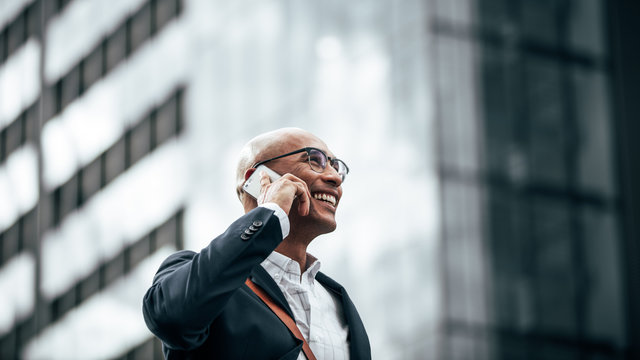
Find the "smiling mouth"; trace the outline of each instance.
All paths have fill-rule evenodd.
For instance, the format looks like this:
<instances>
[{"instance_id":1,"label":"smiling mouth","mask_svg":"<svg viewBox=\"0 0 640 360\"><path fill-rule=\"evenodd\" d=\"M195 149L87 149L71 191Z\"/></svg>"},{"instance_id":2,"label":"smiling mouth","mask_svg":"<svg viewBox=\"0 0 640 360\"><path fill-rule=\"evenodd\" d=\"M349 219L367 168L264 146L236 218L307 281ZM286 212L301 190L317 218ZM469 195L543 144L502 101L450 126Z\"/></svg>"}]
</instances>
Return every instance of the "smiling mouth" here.
<instances>
[{"instance_id":1,"label":"smiling mouth","mask_svg":"<svg viewBox=\"0 0 640 360\"><path fill-rule=\"evenodd\" d=\"M333 195L321 193L314 193L313 195L314 199L326 202L330 204L335 207L336 207L337 203L336 199Z\"/></svg>"}]
</instances>

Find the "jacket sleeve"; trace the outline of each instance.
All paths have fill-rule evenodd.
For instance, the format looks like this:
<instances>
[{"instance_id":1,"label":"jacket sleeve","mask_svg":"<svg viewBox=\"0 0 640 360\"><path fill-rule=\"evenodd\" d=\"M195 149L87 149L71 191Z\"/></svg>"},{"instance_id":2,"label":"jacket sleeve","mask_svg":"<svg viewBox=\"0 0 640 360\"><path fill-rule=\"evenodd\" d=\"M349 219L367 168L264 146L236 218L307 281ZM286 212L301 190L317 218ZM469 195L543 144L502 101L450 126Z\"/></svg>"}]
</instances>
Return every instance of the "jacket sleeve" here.
<instances>
[{"instance_id":1,"label":"jacket sleeve","mask_svg":"<svg viewBox=\"0 0 640 360\"><path fill-rule=\"evenodd\" d=\"M279 221L273 210L258 207L239 218L221 235L211 241L209 245L197 253L190 251L180 251L168 257L161 265L143 299L143 315L148 328L170 348L177 350L190 350L199 347L207 339L209 326L222 311L230 297L241 287L253 268L261 263L275 248L282 240L282 232Z\"/></svg>"}]
</instances>

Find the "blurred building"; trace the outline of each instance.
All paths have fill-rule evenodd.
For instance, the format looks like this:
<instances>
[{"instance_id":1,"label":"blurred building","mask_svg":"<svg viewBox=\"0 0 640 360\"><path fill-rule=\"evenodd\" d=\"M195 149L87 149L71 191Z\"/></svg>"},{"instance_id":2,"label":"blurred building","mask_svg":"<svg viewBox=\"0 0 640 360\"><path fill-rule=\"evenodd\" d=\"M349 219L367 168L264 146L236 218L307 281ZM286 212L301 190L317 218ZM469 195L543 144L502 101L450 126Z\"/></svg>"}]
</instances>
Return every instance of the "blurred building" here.
<instances>
[{"instance_id":1,"label":"blurred building","mask_svg":"<svg viewBox=\"0 0 640 360\"><path fill-rule=\"evenodd\" d=\"M148 196L157 196L158 187L174 185L153 177L163 177L161 162L171 161L171 155L164 156L182 132L184 89L176 75L162 66L153 67L152 58L167 56L175 48L158 34L168 34L182 11L182 1L2 1L0 48L0 105L2 181L1 252L0 358L88 358L132 355L147 358L157 350L139 322L140 295L138 278L158 249L182 248L182 200L172 195L150 206ZM109 320L118 332L103 332Z\"/></svg>"},{"instance_id":2,"label":"blurred building","mask_svg":"<svg viewBox=\"0 0 640 360\"><path fill-rule=\"evenodd\" d=\"M625 132L638 127L634 123L638 113L625 101L638 96L638 86L626 80L638 73L628 61L637 56L637 41L631 39L638 7L626 1L595 1L509 1L443 2L431 30L435 35L438 81L439 174L441 180L443 287L443 358L556 359L603 359L636 358L638 354L638 270L637 203L632 185L637 178L637 165L632 161L638 145Z\"/></svg>"},{"instance_id":3,"label":"blurred building","mask_svg":"<svg viewBox=\"0 0 640 360\"><path fill-rule=\"evenodd\" d=\"M386 1L62 0L0 0L0 358L103 358L139 359L162 358L160 345L142 322L141 301L161 260L179 248L200 249L243 211L234 194L234 166L240 146L257 133L284 126L299 126L318 134L353 170L344 186L338 230L311 245L326 271L346 285L361 312L377 359L620 359L637 357L640 337L640 252L638 245L637 143L638 86L637 7L628 0L404 0Z\"/></svg>"}]
</instances>

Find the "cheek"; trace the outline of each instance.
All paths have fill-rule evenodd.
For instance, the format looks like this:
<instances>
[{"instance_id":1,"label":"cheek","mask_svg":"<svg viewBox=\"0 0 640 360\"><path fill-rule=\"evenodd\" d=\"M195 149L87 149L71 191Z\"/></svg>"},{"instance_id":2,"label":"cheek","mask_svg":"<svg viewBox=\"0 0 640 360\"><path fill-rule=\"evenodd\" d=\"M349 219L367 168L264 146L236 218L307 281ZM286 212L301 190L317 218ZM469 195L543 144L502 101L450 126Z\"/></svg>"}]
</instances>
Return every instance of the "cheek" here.
<instances>
[{"instance_id":1,"label":"cheek","mask_svg":"<svg viewBox=\"0 0 640 360\"><path fill-rule=\"evenodd\" d=\"M296 169L295 174L293 171L292 174L299 178L307 184L307 186L311 186L317 178L314 176L315 172L314 172L306 166L306 170L305 168L301 169Z\"/></svg>"},{"instance_id":2,"label":"cheek","mask_svg":"<svg viewBox=\"0 0 640 360\"><path fill-rule=\"evenodd\" d=\"M288 172L297 177L302 179L306 177L307 176L306 172L306 168L309 166L305 163L303 163L298 162L293 165L288 167Z\"/></svg>"}]
</instances>

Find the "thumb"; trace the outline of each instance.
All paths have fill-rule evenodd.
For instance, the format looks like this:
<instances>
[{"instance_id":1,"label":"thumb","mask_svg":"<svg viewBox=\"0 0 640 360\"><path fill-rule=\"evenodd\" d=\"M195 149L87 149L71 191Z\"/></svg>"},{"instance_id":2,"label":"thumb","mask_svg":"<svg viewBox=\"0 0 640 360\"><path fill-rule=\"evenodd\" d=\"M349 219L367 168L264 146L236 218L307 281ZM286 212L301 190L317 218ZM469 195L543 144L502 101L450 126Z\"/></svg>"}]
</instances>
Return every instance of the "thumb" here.
<instances>
[{"instance_id":1,"label":"thumb","mask_svg":"<svg viewBox=\"0 0 640 360\"><path fill-rule=\"evenodd\" d=\"M263 171L261 171L260 174L260 178L261 192L264 192L266 188L267 185L271 184L271 181L267 173Z\"/></svg>"}]
</instances>

